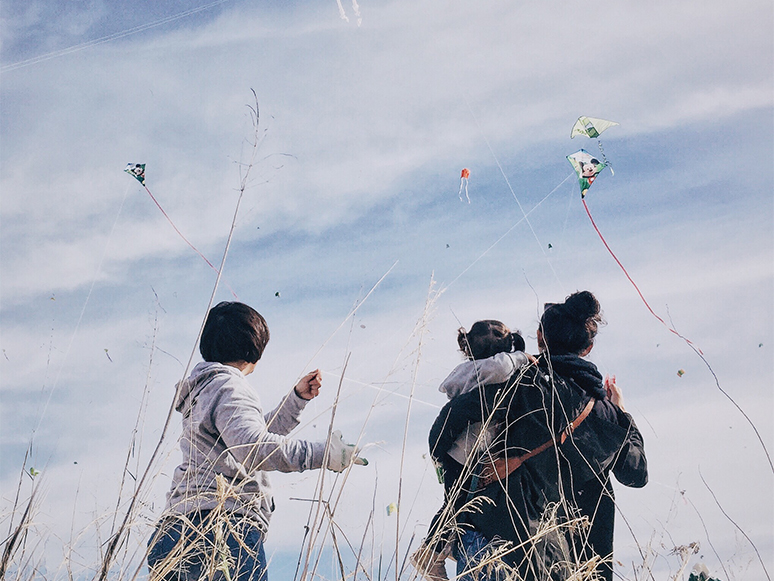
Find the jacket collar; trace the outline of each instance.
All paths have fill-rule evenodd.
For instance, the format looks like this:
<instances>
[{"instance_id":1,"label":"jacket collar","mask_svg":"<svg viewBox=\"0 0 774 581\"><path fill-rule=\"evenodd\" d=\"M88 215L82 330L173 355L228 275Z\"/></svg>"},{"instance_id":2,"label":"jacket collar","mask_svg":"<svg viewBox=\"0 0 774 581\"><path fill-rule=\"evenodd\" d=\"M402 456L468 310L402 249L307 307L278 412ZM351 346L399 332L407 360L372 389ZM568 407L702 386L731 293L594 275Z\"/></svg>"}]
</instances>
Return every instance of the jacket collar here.
<instances>
[{"instance_id":1,"label":"jacket collar","mask_svg":"<svg viewBox=\"0 0 774 581\"><path fill-rule=\"evenodd\" d=\"M606 395L602 376L594 364L576 355L571 355L551 355L548 362L545 356L540 359L541 366L550 367L555 373L564 378L573 380L579 387L589 395L597 399L604 399Z\"/></svg>"}]
</instances>

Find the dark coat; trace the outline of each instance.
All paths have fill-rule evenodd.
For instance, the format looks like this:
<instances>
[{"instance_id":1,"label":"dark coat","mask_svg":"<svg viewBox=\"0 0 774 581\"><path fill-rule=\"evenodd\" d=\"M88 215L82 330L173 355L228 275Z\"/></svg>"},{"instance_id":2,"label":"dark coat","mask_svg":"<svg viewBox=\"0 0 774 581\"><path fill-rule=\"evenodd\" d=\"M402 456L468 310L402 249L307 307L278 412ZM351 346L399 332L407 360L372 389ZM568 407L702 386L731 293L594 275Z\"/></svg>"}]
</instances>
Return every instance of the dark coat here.
<instances>
[{"instance_id":1,"label":"dark coat","mask_svg":"<svg viewBox=\"0 0 774 581\"><path fill-rule=\"evenodd\" d=\"M592 396L596 401L590 414L561 445L552 447L527 461L505 478L468 495L480 504L457 519L460 526L472 527L487 538L510 541L515 548L503 559L529 579L562 578L568 573L560 563L577 561L576 552L585 549L585 558L594 553L611 558L614 507L609 475L611 470L623 485L639 487L647 483L647 469L641 436L631 417L606 399L601 376L594 365L575 356L561 356L548 359L542 357L538 366L530 366L507 383L488 385L453 399L441 411L430 432L430 447L433 457L443 465L447 451L469 423L490 421L499 424L499 434L488 451L492 457L519 457L553 439L558 444L562 432L581 412ZM535 537L550 515L560 524L579 513L594 519L590 532L580 536L554 530ZM599 571L607 576L605 567Z\"/></svg>"}]
</instances>

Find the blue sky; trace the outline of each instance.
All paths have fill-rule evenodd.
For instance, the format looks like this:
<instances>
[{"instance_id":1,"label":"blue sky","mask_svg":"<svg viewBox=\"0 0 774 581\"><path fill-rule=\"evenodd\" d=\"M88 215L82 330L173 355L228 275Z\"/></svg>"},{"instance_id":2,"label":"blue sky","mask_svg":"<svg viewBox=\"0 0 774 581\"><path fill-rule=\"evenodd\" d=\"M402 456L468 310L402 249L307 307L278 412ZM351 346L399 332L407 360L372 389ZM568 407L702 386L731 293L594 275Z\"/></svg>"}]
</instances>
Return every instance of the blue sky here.
<instances>
[{"instance_id":1,"label":"blue sky","mask_svg":"<svg viewBox=\"0 0 774 581\"><path fill-rule=\"evenodd\" d=\"M752 427L720 391L702 360L651 316L590 225L565 156L582 147L596 152L596 142L569 138L570 128L580 114L619 121L602 138L616 175L605 169L586 197L595 221L656 312L702 348L722 386L747 413L771 452L774 372L774 259L772 6L764 1L720 2L596 3L592 12L575 4L359 2L360 26L352 3L327 0L286 4L232 1L219 3L5 2L2 9L0 233L1 404L0 481L4 514L10 509L28 443L43 493L35 528L45 542L45 567L53 577L63 560L63 547L77 545L83 570L98 559L93 531L106 537L138 416L131 473L144 466L159 436L173 391L192 350L214 281L214 273L177 235L142 188L122 171L128 162L147 163L147 185L185 236L214 263L222 254L238 195L240 162L249 156L251 88L259 98L262 144L240 210L223 279L238 296L267 316L273 338L252 380L268 408L309 368L322 368L325 392L308 410L299 437L324 438L345 355L351 352L336 422L347 438L379 443L369 449L370 466L351 474L337 521L359 539L373 501L378 508L376 532L393 543L395 519L380 514L394 500L408 396L413 390L403 494L415 504L401 512L402 552L414 530L419 536L442 497L425 458L426 433L442 400L437 385L459 361L454 331L481 318L498 318L524 332L532 352L539 305L583 288L596 292L608 321L590 358L605 372L615 373L646 440L652 482L643 490L616 489L621 513L615 544L622 577L633 580L640 547L653 546L656 571L676 570L672 547L700 541L702 560L721 578L759 579L764 572L754 550L724 512L753 540L772 574L773 473ZM290 497L312 494L317 474L277 475L278 510L266 548L278 556L273 579L285 579L285 561L296 559L306 515ZM175 456L176 417L154 480L145 493L134 541L139 547L162 506ZM460 169L470 167L469 205L458 199ZM414 330L427 302L432 277L435 293L424 333ZM389 270L389 274L344 325L348 313ZM234 298L222 284L216 300ZM69 531L87 531L76 542Z\"/></svg>"}]
</instances>

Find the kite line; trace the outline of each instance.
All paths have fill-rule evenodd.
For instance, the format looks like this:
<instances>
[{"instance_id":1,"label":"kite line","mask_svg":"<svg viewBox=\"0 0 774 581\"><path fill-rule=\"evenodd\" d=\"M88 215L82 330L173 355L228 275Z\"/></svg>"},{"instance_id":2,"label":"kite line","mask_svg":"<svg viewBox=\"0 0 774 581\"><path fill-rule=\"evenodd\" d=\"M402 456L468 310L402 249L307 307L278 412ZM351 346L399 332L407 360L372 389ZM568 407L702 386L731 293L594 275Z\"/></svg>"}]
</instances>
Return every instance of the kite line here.
<instances>
[{"instance_id":1,"label":"kite line","mask_svg":"<svg viewBox=\"0 0 774 581\"><path fill-rule=\"evenodd\" d=\"M492 244L450 282L443 287L442 292L446 290L458 280L474 266L479 261L521 223L528 220L528 216L534 212L539 206L562 186L567 180L571 178L573 174L568 174L566 178L556 186L526 213Z\"/></svg>"},{"instance_id":2,"label":"kite line","mask_svg":"<svg viewBox=\"0 0 774 581\"><path fill-rule=\"evenodd\" d=\"M594 165L593 175L583 175L584 163L587 167L589 163L583 160L582 154L589 154L582 150L567 157L577 172L581 189L581 199L588 218L603 244L637 292L643 303L651 314L672 333L683 340L697 355L707 367L714 379L718 389L737 409L751 426L760 443L772 471L774 473L774 463L766 445L760 433L752 420L738 403L722 388L718 378L712 367L705 357L701 349L686 337L681 334L654 311L633 279L608 244L595 222L592 216L585 199L585 194L596 176L605 166L602 162Z\"/></svg>"},{"instance_id":3,"label":"kite line","mask_svg":"<svg viewBox=\"0 0 774 581\"><path fill-rule=\"evenodd\" d=\"M556 280L563 289L564 285L558 275L537 233L529 220L525 211L510 182L496 154L484 132L482 127L470 104L467 99L463 96L468 109L476 124L482 137L488 148L503 178L523 217L530 229L538 245ZM462 178L466 177L463 172Z\"/></svg>"},{"instance_id":4,"label":"kite line","mask_svg":"<svg viewBox=\"0 0 774 581\"><path fill-rule=\"evenodd\" d=\"M216 6L231 1L229 0L216 0L205 5L187 10L152 22L143 24L118 32L41 55L23 60L0 67L0 72L5 73L69 54L125 37L178 20L209 9Z\"/></svg>"},{"instance_id":5,"label":"kite line","mask_svg":"<svg viewBox=\"0 0 774 581\"><path fill-rule=\"evenodd\" d=\"M128 187L125 192L109 233L103 248L103 252L92 280L78 318L64 353L62 362L57 371L56 375L40 416L30 438L30 448L32 447L33 439L35 435L41 426L54 392L57 389L62 372L80 328L82 322L89 302L94 290L98 278L106 258L110 243L112 239L124 206L130 189Z\"/></svg>"},{"instance_id":6,"label":"kite line","mask_svg":"<svg viewBox=\"0 0 774 581\"><path fill-rule=\"evenodd\" d=\"M603 162L596 159L583 149L582 149L566 157L577 173L581 194L581 200L587 215L593 227L603 244L637 292L640 298L650 313L671 332L683 340L702 357L704 353L687 338L679 333L654 311L635 282L609 245L596 224L591 214L585 199L585 195L601 171L609 165L600 144L600 149L603 154ZM616 122L589 117L581 116L576 122L572 129L570 137L573 138L577 135L584 135L590 138L596 138L599 143L599 135L610 127L620 125Z\"/></svg>"},{"instance_id":7,"label":"kite line","mask_svg":"<svg viewBox=\"0 0 774 581\"><path fill-rule=\"evenodd\" d=\"M143 183L144 188L159 209L172 227L188 246L196 252L217 274L219 270L195 247L183 234L176 226L169 216L146 185Z\"/></svg>"},{"instance_id":8,"label":"kite line","mask_svg":"<svg viewBox=\"0 0 774 581\"><path fill-rule=\"evenodd\" d=\"M140 183L174 230L189 247L204 260L207 265L220 277L221 271L210 262L185 236L177 227L147 186L145 182L145 164L135 164L129 163L124 171L136 179ZM238 296L227 282L226 284L234 298L238 300Z\"/></svg>"},{"instance_id":9,"label":"kite line","mask_svg":"<svg viewBox=\"0 0 774 581\"><path fill-rule=\"evenodd\" d=\"M595 230L603 244L635 289L648 310L651 314L671 332L685 341L690 346L695 348L699 354L703 355L701 349L696 346L687 338L681 334L663 320L652 308L647 301L639 288L628 272L607 243L601 232L594 221L584 197L582 201L585 210Z\"/></svg>"}]
</instances>

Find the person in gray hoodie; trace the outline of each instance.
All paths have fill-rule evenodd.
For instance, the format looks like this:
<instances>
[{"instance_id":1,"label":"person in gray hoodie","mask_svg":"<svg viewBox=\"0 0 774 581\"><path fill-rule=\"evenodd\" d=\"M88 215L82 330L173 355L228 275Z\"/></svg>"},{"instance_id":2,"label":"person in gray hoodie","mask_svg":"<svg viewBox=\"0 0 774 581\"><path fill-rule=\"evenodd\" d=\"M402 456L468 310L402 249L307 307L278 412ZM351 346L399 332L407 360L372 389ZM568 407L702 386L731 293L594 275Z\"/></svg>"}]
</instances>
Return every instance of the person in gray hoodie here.
<instances>
[{"instance_id":1,"label":"person in gray hoodie","mask_svg":"<svg viewBox=\"0 0 774 581\"><path fill-rule=\"evenodd\" d=\"M182 415L183 428L179 443L184 460L175 470L164 512L149 542L148 561L152 580L178 581L202 578L235 581L268 581L267 566L263 545L274 507L268 471L297 472L325 467L339 473L352 464L366 464L352 444L345 444L339 431L332 433L326 455L326 442L314 442L291 438L287 436L299 423L299 415L309 401L318 395L321 385L321 372L316 370L306 374L270 413L264 413L259 396L245 378L254 370L269 339L269 331L265 319L250 306L237 302L222 302L210 310L200 339L200 351L204 361L196 365L189 377L177 385L175 407Z\"/></svg>"}]
</instances>

